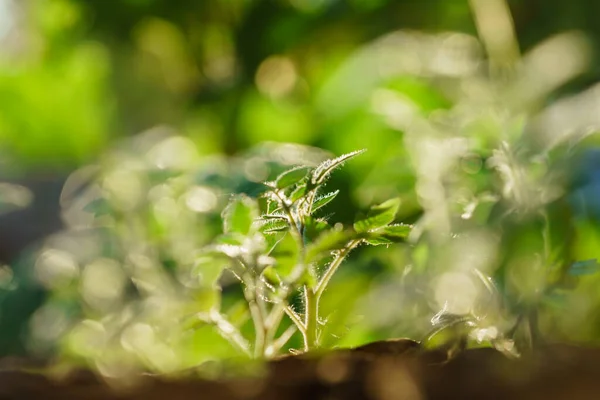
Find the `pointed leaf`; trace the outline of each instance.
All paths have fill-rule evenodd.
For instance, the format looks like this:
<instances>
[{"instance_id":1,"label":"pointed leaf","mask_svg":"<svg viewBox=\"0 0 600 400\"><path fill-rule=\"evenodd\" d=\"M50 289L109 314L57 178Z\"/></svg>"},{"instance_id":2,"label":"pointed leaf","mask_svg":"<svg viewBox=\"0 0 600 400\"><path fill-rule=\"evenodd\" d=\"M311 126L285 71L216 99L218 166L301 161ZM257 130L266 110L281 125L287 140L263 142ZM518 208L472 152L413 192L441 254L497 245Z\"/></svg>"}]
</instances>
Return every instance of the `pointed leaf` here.
<instances>
[{"instance_id":1,"label":"pointed leaf","mask_svg":"<svg viewBox=\"0 0 600 400\"><path fill-rule=\"evenodd\" d=\"M329 176L333 170L339 167L346 161L352 158L365 152L367 149L363 149L346 154L336 158L327 160L322 163L313 171L311 179L311 185L316 186L322 184Z\"/></svg>"},{"instance_id":2,"label":"pointed leaf","mask_svg":"<svg viewBox=\"0 0 600 400\"><path fill-rule=\"evenodd\" d=\"M383 227L393 222L400 205L400 199L391 199L379 205L374 206L368 211L367 215L361 218L354 223L354 228L357 233L363 233Z\"/></svg>"},{"instance_id":3,"label":"pointed leaf","mask_svg":"<svg viewBox=\"0 0 600 400\"><path fill-rule=\"evenodd\" d=\"M391 224L393 225L388 225L381 228L376 231L380 236L393 241L397 241L405 239L408 237L412 229L412 225L406 224Z\"/></svg>"},{"instance_id":4,"label":"pointed leaf","mask_svg":"<svg viewBox=\"0 0 600 400\"><path fill-rule=\"evenodd\" d=\"M369 235L368 237L363 240L370 245L376 246L381 245L389 245L394 243L394 242L384 237L373 235L374 236Z\"/></svg>"},{"instance_id":5,"label":"pointed leaf","mask_svg":"<svg viewBox=\"0 0 600 400\"><path fill-rule=\"evenodd\" d=\"M298 185L292 192L289 196L289 200L293 203L295 203L306 195L308 191L308 188L306 184L301 184L303 185Z\"/></svg>"},{"instance_id":6,"label":"pointed leaf","mask_svg":"<svg viewBox=\"0 0 600 400\"><path fill-rule=\"evenodd\" d=\"M311 216L304 217L303 224L304 228L303 233L303 238L305 243L310 243L312 242L327 229L330 228L329 224L323 219L315 218Z\"/></svg>"},{"instance_id":7,"label":"pointed leaf","mask_svg":"<svg viewBox=\"0 0 600 400\"><path fill-rule=\"evenodd\" d=\"M258 218L258 206L255 200L243 195L232 199L225 209L222 214L224 232L227 233L235 232L244 235L251 233L254 220Z\"/></svg>"},{"instance_id":8,"label":"pointed leaf","mask_svg":"<svg viewBox=\"0 0 600 400\"><path fill-rule=\"evenodd\" d=\"M215 256L207 254L208 255L203 255L197 258L192 269L192 274L197 277L201 286L207 288L213 287L219 279L223 270L229 266L230 261L222 256Z\"/></svg>"},{"instance_id":9,"label":"pointed leaf","mask_svg":"<svg viewBox=\"0 0 600 400\"><path fill-rule=\"evenodd\" d=\"M276 287L280 285L282 281L277 271L274 267L270 266L269 266L262 271L262 275L265 280L270 284Z\"/></svg>"},{"instance_id":10,"label":"pointed leaf","mask_svg":"<svg viewBox=\"0 0 600 400\"><path fill-rule=\"evenodd\" d=\"M295 240L292 235L288 232L278 241L269 255L276 259L275 268L279 275L284 278L290 274L297 263L299 250Z\"/></svg>"},{"instance_id":11,"label":"pointed leaf","mask_svg":"<svg viewBox=\"0 0 600 400\"><path fill-rule=\"evenodd\" d=\"M311 168L306 166L299 166L286 171L281 174L276 178L275 185L278 189L283 189L296 184L300 182L308 173Z\"/></svg>"},{"instance_id":12,"label":"pointed leaf","mask_svg":"<svg viewBox=\"0 0 600 400\"><path fill-rule=\"evenodd\" d=\"M265 223L261 226L260 231L264 233L268 233L279 232L287 230L289 226L287 219L272 219L274 220L265 221Z\"/></svg>"},{"instance_id":13,"label":"pointed leaf","mask_svg":"<svg viewBox=\"0 0 600 400\"><path fill-rule=\"evenodd\" d=\"M315 212L329 203L339 194L339 190L336 190L336 191L328 193L324 195L317 198L314 202L312 206L312 210L313 214Z\"/></svg>"}]
</instances>

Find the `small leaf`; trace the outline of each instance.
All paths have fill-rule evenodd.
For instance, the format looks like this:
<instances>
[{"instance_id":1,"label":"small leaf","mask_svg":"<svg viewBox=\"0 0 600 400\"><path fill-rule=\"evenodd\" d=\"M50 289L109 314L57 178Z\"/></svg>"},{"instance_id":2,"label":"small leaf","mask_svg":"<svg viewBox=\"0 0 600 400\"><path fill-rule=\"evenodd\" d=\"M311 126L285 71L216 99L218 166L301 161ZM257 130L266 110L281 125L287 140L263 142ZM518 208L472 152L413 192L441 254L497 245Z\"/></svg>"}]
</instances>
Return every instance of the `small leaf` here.
<instances>
[{"instance_id":1,"label":"small leaf","mask_svg":"<svg viewBox=\"0 0 600 400\"><path fill-rule=\"evenodd\" d=\"M339 167L346 161L352 158L365 152L367 149L363 149L346 154L336 158L327 160L322 163L313 171L311 179L311 184L315 186L319 185L325 182L333 170Z\"/></svg>"},{"instance_id":2,"label":"small leaf","mask_svg":"<svg viewBox=\"0 0 600 400\"><path fill-rule=\"evenodd\" d=\"M315 212L329 203L339 194L339 190L336 190L336 191L328 193L324 195L317 198L314 202L312 206L312 210L313 214Z\"/></svg>"},{"instance_id":3,"label":"small leaf","mask_svg":"<svg viewBox=\"0 0 600 400\"><path fill-rule=\"evenodd\" d=\"M576 262L571 265L569 269L569 275L579 276L592 274L598 272L600 269L600 265L596 259L585 260Z\"/></svg>"},{"instance_id":4,"label":"small leaf","mask_svg":"<svg viewBox=\"0 0 600 400\"><path fill-rule=\"evenodd\" d=\"M223 270L229 266L229 260L221 256L207 254L201 256L196 260L192 269L192 274L197 277L201 286L207 288L213 287L219 279Z\"/></svg>"},{"instance_id":5,"label":"small leaf","mask_svg":"<svg viewBox=\"0 0 600 400\"><path fill-rule=\"evenodd\" d=\"M308 191L308 188L306 184L301 184L303 185L298 185L292 192L289 196L289 200L293 203L295 203L306 195Z\"/></svg>"},{"instance_id":6,"label":"small leaf","mask_svg":"<svg viewBox=\"0 0 600 400\"><path fill-rule=\"evenodd\" d=\"M406 238L410 233L413 227L412 225L406 224L394 224L383 227L382 230L387 237Z\"/></svg>"},{"instance_id":7,"label":"small leaf","mask_svg":"<svg viewBox=\"0 0 600 400\"><path fill-rule=\"evenodd\" d=\"M376 230L377 234L381 237L383 237L392 241L398 241L406 239L410 233L412 229L412 225L404 224L391 224L393 225L388 225Z\"/></svg>"},{"instance_id":8,"label":"small leaf","mask_svg":"<svg viewBox=\"0 0 600 400\"><path fill-rule=\"evenodd\" d=\"M270 256L276 259L275 267L280 277L287 277L292 271L297 262L299 250L295 240L292 235L288 232L279 240L269 255Z\"/></svg>"},{"instance_id":9,"label":"small leaf","mask_svg":"<svg viewBox=\"0 0 600 400\"><path fill-rule=\"evenodd\" d=\"M374 236L369 235L368 237L363 240L370 245L376 246L381 245L389 245L395 243L389 239L386 238L381 236L373 235Z\"/></svg>"},{"instance_id":10,"label":"small leaf","mask_svg":"<svg viewBox=\"0 0 600 400\"><path fill-rule=\"evenodd\" d=\"M276 178L275 185L278 189L283 189L296 184L300 182L308 173L311 168L306 166L299 166L286 171L281 174Z\"/></svg>"},{"instance_id":11,"label":"small leaf","mask_svg":"<svg viewBox=\"0 0 600 400\"><path fill-rule=\"evenodd\" d=\"M314 218L311 216L306 216L302 222L304 227L303 234L303 239L305 243L310 243L312 242L327 229L330 228L329 224L325 220L318 218Z\"/></svg>"},{"instance_id":12,"label":"small leaf","mask_svg":"<svg viewBox=\"0 0 600 400\"><path fill-rule=\"evenodd\" d=\"M228 245L239 246L243 245L244 241L244 236L234 232L230 233L220 235L215 239L214 244L223 244Z\"/></svg>"},{"instance_id":13,"label":"small leaf","mask_svg":"<svg viewBox=\"0 0 600 400\"><path fill-rule=\"evenodd\" d=\"M282 282L277 271L274 267L268 266L270 267L265 268L262 273L263 278L270 284L276 287L280 285Z\"/></svg>"},{"instance_id":14,"label":"small leaf","mask_svg":"<svg viewBox=\"0 0 600 400\"><path fill-rule=\"evenodd\" d=\"M289 224L287 220L288 219L272 219L274 220L265 221L265 223L261 226L260 231L266 234L271 233L277 232L281 232L286 230L289 228Z\"/></svg>"},{"instance_id":15,"label":"small leaf","mask_svg":"<svg viewBox=\"0 0 600 400\"><path fill-rule=\"evenodd\" d=\"M358 220L354 224L354 228L357 233L365 233L369 231L384 227L393 222L400 205L400 199L391 199L379 205L373 206L364 217Z\"/></svg>"},{"instance_id":16,"label":"small leaf","mask_svg":"<svg viewBox=\"0 0 600 400\"><path fill-rule=\"evenodd\" d=\"M244 235L251 234L253 221L258 218L258 206L256 201L246 196L242 195L232 199L225 209L222 214L224 232L227 233L235 232Z\"/></svg>"},{"instance_id":17,"label":"small leaf","mask_svg":"<svg viewBox=\"0 0 600 400\"><path fill-rule=\"evenodd\" d=\"M197 312L202 313L202 312L219 311L221 304L221 288L214 286L216 287L204 288L199 290L194 294L196 308Z\"/></svg>"}]
</instances>

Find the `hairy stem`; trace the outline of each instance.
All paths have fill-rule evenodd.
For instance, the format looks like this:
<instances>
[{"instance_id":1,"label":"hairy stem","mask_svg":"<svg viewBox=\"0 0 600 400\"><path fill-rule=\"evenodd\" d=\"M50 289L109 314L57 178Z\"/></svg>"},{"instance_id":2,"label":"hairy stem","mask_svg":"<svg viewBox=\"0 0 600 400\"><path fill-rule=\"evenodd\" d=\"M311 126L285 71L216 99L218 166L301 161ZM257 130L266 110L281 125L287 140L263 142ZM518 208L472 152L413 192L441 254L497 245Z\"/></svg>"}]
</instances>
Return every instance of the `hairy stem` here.
<instances>
[{"instance_id":1,"label":"hairy stem","mask_svg":"<svg viewBox=\"0 0 600 400\"><path fill-rule=\"evenodd\" d=\"M304 287L305 293L305 325L306 329L304 333L304 337L305 351L316 349L319 345L319 337L318 333L319 329L318 324L318 315L319 297L314 290L305 285Z\"/></svg>"},{"instance_id":2,"label":"hairy stem","mask_svg":"<svg viewBox=\"0 0 600 400\"><path fill-rule=\"evenodd\" d=\"M357 239L349 242L337 255L331 263L317 285L315 291L317 298L320 298L323 293L328 285L329 282L341 264L349 253L356 247L360 244L361 240Z\"/></svg>"},{"instance_id":3,"label":"hairy stem","mask_svg":"<svg viewBox=\"0 0 600 400\"><path fill-rule=\"evenodd\" d=\"M247 274L244 277L244 291L243 289L244 296L249 306L250 311L255 330L255 336L254 357L259 358L264 354L265 344L265 317L261 306L258 302L258 291L254 279Z\"/></svg>"},{"instance_id":4,"label":"hairy stem","mask_svg":"<svg viewBox=\"0 0 600 400\"><path fill-rule=\"evenodd\" d=\"M297 326L298 330L303 334L303 337L305 335L306 327L304 323L301 319L296 313L296 312L292 310L290 306L285 306L284 309L285 312L293 323Z\"/></svg>"}]
</instances>

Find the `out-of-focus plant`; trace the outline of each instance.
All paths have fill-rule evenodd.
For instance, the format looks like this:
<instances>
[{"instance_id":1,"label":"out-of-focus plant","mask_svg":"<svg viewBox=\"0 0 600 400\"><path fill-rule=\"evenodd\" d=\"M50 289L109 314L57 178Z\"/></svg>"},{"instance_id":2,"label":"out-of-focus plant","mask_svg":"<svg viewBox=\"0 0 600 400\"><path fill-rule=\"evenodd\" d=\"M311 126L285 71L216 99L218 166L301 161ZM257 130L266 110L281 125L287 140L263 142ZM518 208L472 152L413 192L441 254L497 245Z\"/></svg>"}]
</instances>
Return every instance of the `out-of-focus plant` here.
<instances>
[{"instance_id":1,"label":"out-of-focus plant","mask_svg":"<svg viewBox=\"0 0 600 400\"><path fill-rule=\"evenodd\" d=\"M406 304L425 301L435 312L433 333L427 336L432 345L452 337L469 337L475 342L491 343L502 349L524 351L548 337L584 338L574 321L583 322L600 299L586 287L596 281L598 250L593 244L599 235L589 217L593 208L593 179L573 197L571 182L578 181L574 167L582 154L592 155L585 147L593 144L600 121L592 111L598 102L596 88L553 102L562 88L585 70L590 57L587 39L574 32L557 35L520 57L506 5L500 1L472 1L481 40L458 33L435 35L406 32L392 33L363 48L343 66L322 93L321 101L329 103L334 93L339 94L342 83L356 80L360 72L361 86L345 88L356 95L345 97L328 115L340 119L370 101L374 112L403 138L395 154L384 160L389 166L377 166L360 189L370 196L391 191L387 180L376 171L392 169L389 158L397 159L396 174L412 179L415 185L397 185L397 190L417 220L410 240L416 243L410 262L397 281L410 295L402 298ZM501 31L489 32L489 12L494 9ZM402 325L402 310L393 320ZM420 293L411 293L411 287L420 287ZM578 210L587 208L588 217ZM373 296L372 308L379 298ZM594 165L588 161L584 170Z\"/></svg>"},{"instance_id":2,"label":"out-of-focus plant","mask_svg":"<svg viewBox=\"0 0 600 400\"><path fill-rule=\"evenodd\" d=\"M234 358L245 354L256 358L271 357L290 347L287 342L297 332L301 333L304 351L321 347L321 332L326 319L318 304L333 275L350 252L360 244L387 245L403 240L411 230L409 225L393 224L400 200L389 200L359 215L351 228L332 223L322 210L340 191L324 192L325 184L334 170L361 152L355 152L333 159L324 159L322 151L290 145L277 145L274 150L258 150L241 162L231 159L235 169L222 174L217 171L228 163L216 158L203 163L189 140L166 134L159 129L143 135L108 155L99 165L82 169L69 178L63 191L64 218L71 228L48 239L37 260L34 273L51 292L46 304L32 317L32 344L41 348L60 339L62 355L91 363L105 376L125 375L141 364L149 370L174 371L212 359ZM295 166L276 175L274 180L262 183L270 160L279 159L282 154ZM239 174L244 175L242 187L236 182ZM220 224L224 232L217 236Z\"/></svg>"}]
</instances>

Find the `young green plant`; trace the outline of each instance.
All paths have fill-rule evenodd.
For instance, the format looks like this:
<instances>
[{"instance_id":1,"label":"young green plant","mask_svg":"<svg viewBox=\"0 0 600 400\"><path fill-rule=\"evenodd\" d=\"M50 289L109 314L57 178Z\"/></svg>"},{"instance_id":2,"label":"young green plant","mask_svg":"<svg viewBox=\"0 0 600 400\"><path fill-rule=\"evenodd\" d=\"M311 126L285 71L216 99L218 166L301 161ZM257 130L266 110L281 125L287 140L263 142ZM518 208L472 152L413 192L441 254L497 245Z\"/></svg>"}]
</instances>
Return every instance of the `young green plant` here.
<instances>
[{"instance_id":1,"label":"young green plant","mask_svg":"<svg viewBox=\"0 0 600 400\"><path fill-rule=\"evenodd\" d=\"M406 239L412 226L393 223L400 204L399 199L392 199L373 207L358 217L352 227L344 228L340 223L332 225L327 219L318 217L318 211L329 203L338 195L339 191L324 192L324 187L332 172L346 161L364 152L357 151L324 162L316 167L300 166L285 171L273 181L265 183L266 189L260 199L252 199L243 195L235 196L222 213L224 233L216 239L214 244L205 249L196 270L199 275L204 276L204 270L219 265L228 267L242 285L254 327L254 345L250 347L240 333L234 330L233 325L222 322L216 324L231 341L247 352L253 346L253 357L271 357L278 353L297 330L302 334L305 352L320 347L321 320L319 313L319 303L334 274L352 250L361 244L386 245ZM295 310L291 300L296 293L303 295L303 314ZM283 333L279 333L279 327L285 315L293 322ZM216 284L218 275L212 274L212 284Z\"/></svg>"}]
</instances>

